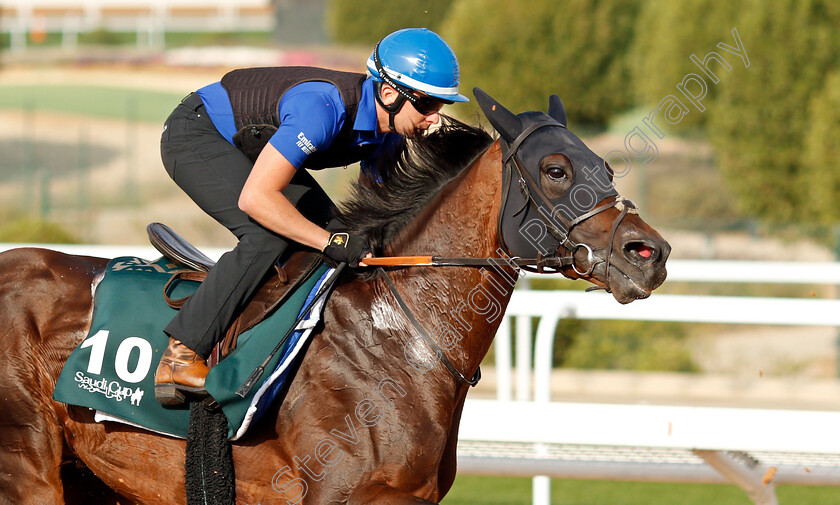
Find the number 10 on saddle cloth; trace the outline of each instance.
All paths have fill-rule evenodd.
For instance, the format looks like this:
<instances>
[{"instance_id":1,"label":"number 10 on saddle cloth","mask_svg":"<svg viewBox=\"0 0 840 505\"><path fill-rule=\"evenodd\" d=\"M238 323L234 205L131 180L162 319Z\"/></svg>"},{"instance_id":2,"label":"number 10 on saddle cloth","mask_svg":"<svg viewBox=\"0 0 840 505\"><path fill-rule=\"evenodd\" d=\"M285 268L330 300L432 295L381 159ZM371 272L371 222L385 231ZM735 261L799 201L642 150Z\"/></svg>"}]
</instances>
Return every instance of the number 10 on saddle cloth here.
<instances>
[{"instance_id":1,"label":"number 10 on saddle cloth","mask_svg":"<svg viewBox=\"0 0 840 505\"><path fill-rule=\"evenodd\" d=\"M132 257L122 257L110 260L103 279L96 288L91 328L87 337L73 352L65 364L52 396L55 400L96 410L98 419L125 423L185 439L189 423L189 405L165 408L154 400L154 370L169 340L162 330L177 312L167 304L163 296L164 287L174 272L183 269L164 258L152 262ZM252 422L256 421L285 381L289 368L320 318L328 289L319 289L334 282L334 269L322 264L270 316L238 337L237 349L208 373L206 386L228 417L229 436L233 441L243 435ZM243 399L235 391L263 361L319 291L324 294L313 305L282 348L269 363L258 387L253 388ZM188 296L198 288L198 282L184 280L171 286L169 294L173 299Z\"/></svg>"}]
</instances>

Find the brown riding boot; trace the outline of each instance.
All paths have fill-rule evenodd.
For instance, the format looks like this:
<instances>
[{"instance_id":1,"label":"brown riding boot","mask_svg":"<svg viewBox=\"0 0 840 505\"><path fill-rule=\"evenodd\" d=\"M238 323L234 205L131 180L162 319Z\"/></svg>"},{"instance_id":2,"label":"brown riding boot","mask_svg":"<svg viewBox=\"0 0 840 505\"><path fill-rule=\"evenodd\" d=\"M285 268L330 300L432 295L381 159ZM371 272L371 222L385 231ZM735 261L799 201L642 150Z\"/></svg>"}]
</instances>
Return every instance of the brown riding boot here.
<instances>
[{"instance_id":1,"label":"brown riding boot","mask_svg":"<svg viewBox=\"0 0 840 505\"><path fill-rule=\"evenodd\" d=\"M155 398L161 405L179 405L185 402L185 393L200 396L206 396L205 379L209 370L204 360L193 351L176 339L170 337L169 344L162 357L155 374Z\"/></svg>"}]
</instances>

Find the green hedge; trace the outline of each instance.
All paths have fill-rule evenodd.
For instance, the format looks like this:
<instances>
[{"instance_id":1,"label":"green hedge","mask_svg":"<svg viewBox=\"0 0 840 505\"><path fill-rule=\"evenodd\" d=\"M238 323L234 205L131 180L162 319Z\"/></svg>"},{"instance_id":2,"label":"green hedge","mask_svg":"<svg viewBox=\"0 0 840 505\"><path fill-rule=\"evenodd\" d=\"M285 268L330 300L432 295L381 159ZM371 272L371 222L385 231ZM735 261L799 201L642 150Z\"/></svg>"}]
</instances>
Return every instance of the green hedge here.
<instances>
[{"instance_id":1,"label":"green hedge","mask_svg":"<svg viewBox=\"0 0 840 505\"><path fill-rule=\"evenodd\" d=\"M709 61L707 67L722 81L717 85L710 84L704 103L709 104L717 94L717 88L722 85L737 85L737 75L733 77L727 74L737 74L744 68L737 65L739 58L716 47L717 43L722 42L732 45L731 29L736 26L743 3L737 2L721 2L713 0L697 0L678 2L667 0L651 0L645 3L639 15L637 29L630 57L633 79L633 89L639 102L650 107L656 106L662 98L669 94L678 93L675 87L688 73L696 73L706 77L694 62L690 59L690 55L695 54L701 61L712 51L719 53L733 68L728 72L715 62ZM703 124L706 115L693 109L679 124L679 128Z\"/></svg>"},{"instance_id":2,"label":"green hedge","mask_svg":"<svg viewBox=\"0 0 840 505\"><path fill-rule=\"evenodd\" d=\"M837 166L840 155L840 69L827 78L821 91L812 98L810 105L809 124L805 133L804 144L805 149L804 170L808 175L802 179L805 183L802 189L803 196L802 209L803 217L823 225L833 225L840 221L840 209L836 204L840 189L840 171Z\"/></svg>"},{"instance_id":3,"label":"green hedge","mask_svg":"<svg viewBox=\"0 0 840 505\"><path fill-rule=\"evenodd\" d=\"M820 180L808 163L802 147L811 122L809 115L811 99L823 89L825 76L838 67L840 40L840 4L832 0L783 0L768 3L762 0L748 0L737 26L741 39L749 55L750 67L732 78L738 83L719 87L717 100L709 107L708 131L719 159L726 182L736 195L743 211L770 220L781 222L805 221L816 212L809 203L811 193Z\"/></svg>"},{"instance_id":4,"label":"green hedge","mask_svg":"<svg viewBox=\"0 0 840 505\"><path fill-rule=\"evenodd\" d=\"M444 23L441 34L455 50L461 66L462 85L467 93L475 86L479 86L514 112L529 110L546 110L548 95L554 93L563 99L571 122L603 123L615 113L629 107L633 97L628 58L628 49L632 41L640 2L623 0L571 0L560 2L549 0L457 0ZM461 111L474 111L476 106L471 104Z\"/></svg>"},{"instance_id":5,"label":"green hedge","mask_svg":"<svg viewBox=\"0 0 840 505\"><path fill-rule=\"evenodd\" d=\"M687 342L687 333L684 325L677 323L647 322L639 321L595 321L571 319L564 319L559 322L555 340L554 365L558 367L586 369L608 369L650 371L694 372L699 370L698 366L693 362Z\"/></svg>"},{"instance_id":6,"label":"green hedge","mask_svg":"<svg viewBox=\"0 0 840 505\"><path fill-rule=\"evenodd\" d=\"M60 226L50 222L32 218L25 218L21 217L10 221L4 219L4 223L0 228L0 242L21 243L79 243L79 239L65 230Z\"/></svg>"},{"instance_id":7,"label":"green hedge","mask_svg":"<svg viewBox=\"0 0 840 505\"><path fill-rule=\"evenodd\" d=\"M400 2L381 0L330 0L327 7L326 20L328 31L334 42L346 44L373 45L382 38L392 32L402 28L423 27L439 32L440 25L451 5L453 0L425 0L421 2Z\"/></svg>"}]
</instances>

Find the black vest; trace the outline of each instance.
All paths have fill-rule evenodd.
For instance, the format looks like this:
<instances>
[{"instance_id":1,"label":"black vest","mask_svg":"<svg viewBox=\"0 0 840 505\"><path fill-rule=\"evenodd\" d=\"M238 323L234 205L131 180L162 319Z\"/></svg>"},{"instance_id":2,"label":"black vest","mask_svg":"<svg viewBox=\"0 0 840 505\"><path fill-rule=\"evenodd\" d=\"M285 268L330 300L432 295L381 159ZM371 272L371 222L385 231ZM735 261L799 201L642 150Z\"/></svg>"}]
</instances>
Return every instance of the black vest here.
<instances>
[{"instance_id":1,"label":"black vest","mask_svg":"<svg viewBox=\"0 0 840 505\"><path fill-rule=\"evenodd\" d=\"M297 84L312 81L323 81L336 85L346 108L346 118L343 126L330 146L324 150L313 153L307 157L303 167L314 169L345 166L364 159L371 155L377 146L373 145L358 146L352 144L353 128L365 78L364 74L346 72L310 67L266 67L234 70L222 77L221 82L230 99L237 131L233 139L235 145L254 162L280 124L278 105L285 92Z\"/></svg>"}]
</instances>

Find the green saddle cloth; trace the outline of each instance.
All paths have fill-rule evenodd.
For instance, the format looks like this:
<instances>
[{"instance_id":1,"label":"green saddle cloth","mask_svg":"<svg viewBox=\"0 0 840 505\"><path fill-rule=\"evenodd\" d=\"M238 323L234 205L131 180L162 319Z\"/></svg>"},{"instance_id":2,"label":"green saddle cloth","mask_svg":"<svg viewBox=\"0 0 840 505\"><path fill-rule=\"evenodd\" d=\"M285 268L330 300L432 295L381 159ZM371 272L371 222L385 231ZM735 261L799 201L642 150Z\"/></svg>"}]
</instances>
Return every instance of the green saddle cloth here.
<instances>
[{"instance_id":1,"label":"green saddle cloth","mask_svg":"<svg viewBox=\"0 0 840 505\"><path fill-rule=\"evenodd\" d=\"M167 305L162 295L163 289L173 273L181 268L162 258L154 262L132 257L119 257L108 262L105 276L96 289L92 325L88 336L73 352L64 365L53 394L54 400L97 410L97 419L104 413L106 419L116 420L185 439L189 423L189 405L165 408L154 399L154 373L169 340L162 330L177 312ZM264 396L267 391L276 393L280 388L277 382L266 388L265 379L286 379L286 371L312 330L314 320L320 317L323 301L312 308L308 317L308 330L296 330L267 366L260 380L243 399L235 393L287 333L318 287L332 281L333 268L322 265L296 289L287 301L263 321L239 336L236 349L224 360L210 370L206 383L207 389L221 406L228 419L229 438L239 438L253 420L257 404L266 405L271 399ZM185 297L195 291L200 283L182 280L170 288L171 298Z\"/></svg>"}]
</instances>

